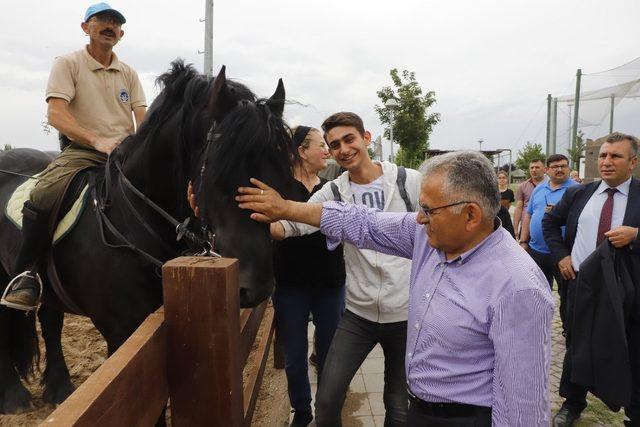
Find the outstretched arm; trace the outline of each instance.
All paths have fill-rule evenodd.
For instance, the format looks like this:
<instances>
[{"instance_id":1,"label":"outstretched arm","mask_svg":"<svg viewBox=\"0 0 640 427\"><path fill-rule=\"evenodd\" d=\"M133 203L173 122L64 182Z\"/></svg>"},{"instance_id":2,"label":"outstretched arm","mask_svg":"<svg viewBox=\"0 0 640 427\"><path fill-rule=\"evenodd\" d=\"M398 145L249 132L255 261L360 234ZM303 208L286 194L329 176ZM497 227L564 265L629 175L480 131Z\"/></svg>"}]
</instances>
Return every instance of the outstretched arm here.
<instances>
[{"instance_id":1,"label":"outstretched arm","mask_svg":"<svg viewBox=\"0 0 640 427\"><path fill-rule=\"evenodd\" d=\"M188 184L187 194L187 198L188 202L196 217L200 217L200 210L197 204L196 197L193 189L193 185L190 180ZM281 222L272 222L270 225L270 235L273 240L282 240L286 237L284 228Z\"/></svg>"},{"instance_id":2,"label":"outstretched arm","mask_svg":"<svg viewBox=\"0 0 640 427\"><path fill-rule=\"evenodd\" d=\"M412 254L417 225L415 213L387 213L379 212L362 205L345 204L340 202L304 203L283 200L276 191L258 180L251 179L251 183L258 187L239 187L240 195L236 197L240 208L254 210L250 218L262 222L271 222L283 219L304 223L320 228L321 232L326 235L329 248L334 248L342 241L351 243L362 249L370 249L392 255L411 258Z\"/></svg>"},{"instance_id":3,"label":"outstretched arm","mask_svg":"<svg viewBox=\"0 0 640 427\"><path fill-rule=\"evenodd\" d=\"M240 187L237 191L241 194L236 197L240 208L252 210L251 218L260 222L270 223L279 220L288 220L308 224L316 227L320 227L322 211L322 204L318 203L298 202L283 199L278 192L255 178L251 178L249 181L257 187Z\"/></svg>"}]
</instances>

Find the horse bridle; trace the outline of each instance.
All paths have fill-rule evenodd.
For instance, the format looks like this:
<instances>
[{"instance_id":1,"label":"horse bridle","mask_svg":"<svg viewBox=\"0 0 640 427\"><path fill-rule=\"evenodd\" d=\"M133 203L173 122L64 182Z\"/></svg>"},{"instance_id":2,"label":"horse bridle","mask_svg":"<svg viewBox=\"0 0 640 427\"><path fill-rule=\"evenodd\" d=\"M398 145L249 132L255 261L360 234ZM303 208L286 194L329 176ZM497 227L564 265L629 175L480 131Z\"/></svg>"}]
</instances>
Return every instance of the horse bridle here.
<instances>
[{"instance_id":1,"label":"horse bridle","mask_svg":"<svg viewBox=\"0 0 640 427\"><path fill-rule=\"evenodd\" d=\"M209 150L213 143L215 136L215 132L217 121L214 120L207 133L205 146L201 156L202 161L202 165L200 169L198 184L198 189L195 194L204 194L204 185L205 181L204 177L206 169ZM215 230L206 221L207 215L206 217L207 204L205 203L200 210L199 218L201 223L200 235L204 236L208 236L210 241L212 242L211 251L215 256L220 257L220 255L214 252L215 246Z\"/></svg>"},{"instance_id":2,"label":"horse bridle","mask_svg":"<svg viewBox=\"0 0 640 427\"><path fill-rule=\"evenodd\" d=\"M121 163L119 159L112 161L110 155L105 166L105 189L111 179L110 164L114 165L117 171L122 194L128 209L149 234L159 242L165 251L176 254L174 250L163 241L138 211L126 195L125 188L132 192L146 205L157 213L174 228L176 235L176 242L185 239L196 247L201 248L201 252L194 254L198 256L222 257L215 250L215 235L209 232L201 234L195 233L188 228L191 218L187 217L184 221L179 221L159 206L133 185L123 172ZM114 248L128 248L159 268L165 263L136 246L120 232L107 216L105 211L109 204L109 196L106 190L105 195L101 197L96 184L92 191L92 197L100 228L101 239L106 246ZM115 244L108 242L104 231L105 226L120 242Z\"/></svg>"}]
</instances>

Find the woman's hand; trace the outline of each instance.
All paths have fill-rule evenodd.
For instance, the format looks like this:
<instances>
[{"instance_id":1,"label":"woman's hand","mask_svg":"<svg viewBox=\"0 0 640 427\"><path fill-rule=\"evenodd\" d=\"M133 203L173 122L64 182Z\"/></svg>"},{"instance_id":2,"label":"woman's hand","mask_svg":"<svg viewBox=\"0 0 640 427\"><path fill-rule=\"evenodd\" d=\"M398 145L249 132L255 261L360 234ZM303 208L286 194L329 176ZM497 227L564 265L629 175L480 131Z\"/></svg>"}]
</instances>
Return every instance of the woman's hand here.
<instances>
[{"instance_id":1,"label":"woman's hand","mask_svg":"<svg viewBox=\"0 0 640 427\"><path fill-rule=\"evenodd\" d=\"M200 211L197 205L196 201L196 197L193 191L192 181L189 181L188 186L187 198L188 202L196 217L200 217Z\"/></svg>"},{"instance_id":2,"label":"woman's hand","mask_svg":"<svg viewBox=\"0 0 640 427\"><path fill-rule=\"evenodd\" d=\"M285 233L284 228L281 222L274 222L270 224L270 235L272 239L272 240L279 241L285 239Z\"/></svg>"}]
</instances>

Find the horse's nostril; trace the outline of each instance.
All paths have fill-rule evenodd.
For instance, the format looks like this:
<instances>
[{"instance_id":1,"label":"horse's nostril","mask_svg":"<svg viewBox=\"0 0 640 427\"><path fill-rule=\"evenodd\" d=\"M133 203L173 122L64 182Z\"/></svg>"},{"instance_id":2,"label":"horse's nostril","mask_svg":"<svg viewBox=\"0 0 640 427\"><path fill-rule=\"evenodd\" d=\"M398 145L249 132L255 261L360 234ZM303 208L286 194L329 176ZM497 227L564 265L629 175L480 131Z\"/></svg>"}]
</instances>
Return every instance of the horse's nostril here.
<instances>
[{"instance_id":1,"label":"horse's nostril","mask_svg":"<svg viewBox=\"0 0 640 427\"><path fill-rule=\"evenodd\" d=\"M240 290L240 307L245 308L251 307L255 307L257 304L256 298L255 297L255 293L250 289L241 287Z\"/></svg>"},{"instance_id":2,"label":"horse's nostril","mask_svg":"<svg viewBox=\"0 0 640 427\"><path fill-rule=\"evenodd\" d=\"M269 297L274 287L264 286L256 289L243 288L242 286L240 289L240 307L244 308L255 307L261 303Z\"/></svg>"}]
</instances>

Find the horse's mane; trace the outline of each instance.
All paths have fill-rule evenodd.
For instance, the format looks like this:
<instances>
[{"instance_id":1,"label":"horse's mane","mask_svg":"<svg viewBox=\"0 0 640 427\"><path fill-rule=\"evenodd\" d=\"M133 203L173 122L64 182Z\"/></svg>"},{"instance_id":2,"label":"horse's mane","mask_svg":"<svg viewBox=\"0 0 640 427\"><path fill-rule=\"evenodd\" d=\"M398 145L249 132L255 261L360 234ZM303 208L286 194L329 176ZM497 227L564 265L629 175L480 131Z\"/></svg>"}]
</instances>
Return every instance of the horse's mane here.
<instances>
[{"instance_id":1,"label":"horse's mane","mask_svg":"<svg viewBox=\"0 0 640 427\"><path fill-rule=\"evenodd\" d=\"M183 117L189 112L204 105L209 84L209 80L198 72L191 64L185 64L181 58L172 62L169 70L161 75L156 80L156 85L163 88L161 93L156 99L136 135L137 141L144 141L154 137L155 133L159 130L166 121L183 108Z\"/></svg>"},{"instance_id":2,"label":"horse's mane","mask_svg":"<svg viewBox=\"0 0 640 427\"><path fill-rule=\"evenodd\" d=\"M291 165L291 159L295 154L288 127L281 118L273 114L269 106L270 100L261 99L256 102L240 101L235 108L231 110L215 130L215 136L208 154L206 171L204 178L208 186L215 186L233 194L239 185L247 185L249 176L260 179L259 172L256 168L263 162L271 164L279 176L292 178Z\"/></svg>"},{"instance_id":3,"label":"horse's mane","mask_svg":"<svg viewBox=\"0 0 640 427\"><path fill-rule=\"evenodd\" d=\"M197 122L203 119L198 113L202 112L207 106L209 90L214 79L204 76L190 64L185 64L183 60L179 58L172 62L170 69L156 79L156 85L163 88L160 94L155 100L146 117L135 136L138 146L142 146L144 142L154 140L159 132L168 121L176 117L178 118L176 125L179 126L179 134L181 138L178 145L182 145L194 136L192 131L203 124ZM226 91L229 102L233 105L243 100L256 101L256 96L245 85L226 79ZM195 158L199 158L201 153L194 153ZM190 151L197 150L196 146L192 147Z\"/></svg>"},{"instance_id":4,"label":"horse's mane","mask_svg":"<svg viewBox=\"0 0 640 427\"><path fill-rule=\"evenodd\" d=\"M135 136L135 143L127 144L125 157L136 151L142 153L154 145L154 141L162 139L160 134L170 121L177 127L180 141L175 141L178 157L172 159L173 172L182 171L189 174L189 179L197 179L196 170L186 170L187 165L198 167L196 159L204 160L206 164L204 181L209 189L216 188L227 194L235 194L238 185L247 185L249 176L262 178L259 174L260 165L265 164L279 177L292 178L291 161L297 154L291 141L289 130L283 120L272 112L271 102L282 102L282 100L259 99L243 84L225 79L225 111L222 117L217 118L214 140L206 153L207 159L201 157L206 146L203 135L213 122L208 104L211 85L214 80L202 75L191 64L185 64L181 58L172 62L169 70L157 78L156 84L164 88L153 103Z\"/></svg>"}]
</instances>

